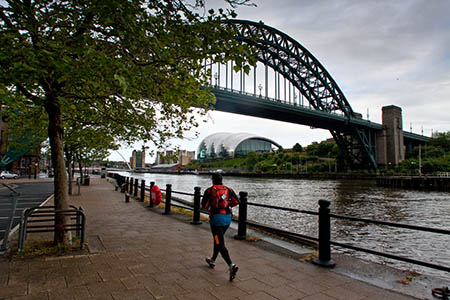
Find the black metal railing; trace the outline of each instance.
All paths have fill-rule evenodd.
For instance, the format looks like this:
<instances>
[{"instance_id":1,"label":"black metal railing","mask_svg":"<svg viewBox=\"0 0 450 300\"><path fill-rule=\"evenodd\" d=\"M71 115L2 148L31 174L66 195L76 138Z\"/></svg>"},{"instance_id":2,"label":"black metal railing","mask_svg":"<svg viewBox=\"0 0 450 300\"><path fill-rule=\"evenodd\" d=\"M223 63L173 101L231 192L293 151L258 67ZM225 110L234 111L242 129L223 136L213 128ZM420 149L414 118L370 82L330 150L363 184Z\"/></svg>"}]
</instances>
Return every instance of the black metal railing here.
<instances>
[{"instance_id":1,"label":"black metal railing","mask_svg":"<svg viewBox=\"0 0 450 300\"><path fill-rule=\"evenodd\" d=\"M57 215L63 215L71 221L64 225L62 230L67 231L75 231L76 236L80 238L80 248L82 249L84 245L85 235L85 216L82 207L77 208L77 207L71 205L69 209L63 210L57 210L55 206L39 206L28 208L23 211L19 231L18 251L22 251L28 234L32 233L53 232L55 231L55 220Z\"/></svg>"},{"instance_id":2,"label":"black metal railing","mask_svg":"<svg viewBox=\"0 0 450 300\"><path fill-rule=\"evenodd\" d=\"M318 200L319 207L318 212L258 203L247 202L247 192L239 192L239 197L240 203L239 207L238 232L234 239L245 240L247 235L247 225L259 227L263 229L280 235L289 238L293 237L302 240L309 240L318 242L318 258L314 259L313 263L325 267L334 267L335 263L331 256L331 245L363 252L405 262L419 265L443 271L450 272L450 267L444 266L422 261L415 259L346 244L331 240L331 218L337 219L341 219L353 222L361 222L365 223L392 227L439 234L450 235L450 230L390 222L367 219L348 216L338 215L330 213L330 202L326 200ZM318 237L313 237L283 230L265 225L258 224L247 220L247 210L248 206L260 207L296 213L318 216ZM165 194L165 207L164 214L171 214L171 206L176 206L188 209L193 210L193 219L191 224L201 224L200 219L200 212L207 212L202 210L200 206L201 198L200 187L194 187L194 193L172 191L172 184L167 184L165 189L161 189ZM186 195L194 197L193 203L185 202L178 199L176 200L183 202L184 206L172 203L172 194ZM146 187L145 182L141 184L141 194L144 186L144 193L151 190L151 188L155 183L151 182L150 188ZM132 185L133 179L123 178L123 182L129 182L132 190ZM149 207L152 207L152 201L150 193ZM129 188L128 183L126 190ZM141 199L145 198L141 195Z\"/></svg>"},{"instance_id":3,"label":"black metal railing","mask_svg":"<svg viewBox=\"0 0 450 300\"><path fill-rule=\"evenodd\" d=\"M5 217L6 221L6 225L4 230L0 228L0 230L3 234L3 240L1 244L0 245L0 251L2 251L6 250L7 244L12 227L14 222L15 216L16 211L18 203L18 198L21 194L7 184L3 183L1 184L4 186L11 192L8 197L10 201L10 203L4 203L4 209L8 206L9 215Z\"/></svg>"}]
</instances>

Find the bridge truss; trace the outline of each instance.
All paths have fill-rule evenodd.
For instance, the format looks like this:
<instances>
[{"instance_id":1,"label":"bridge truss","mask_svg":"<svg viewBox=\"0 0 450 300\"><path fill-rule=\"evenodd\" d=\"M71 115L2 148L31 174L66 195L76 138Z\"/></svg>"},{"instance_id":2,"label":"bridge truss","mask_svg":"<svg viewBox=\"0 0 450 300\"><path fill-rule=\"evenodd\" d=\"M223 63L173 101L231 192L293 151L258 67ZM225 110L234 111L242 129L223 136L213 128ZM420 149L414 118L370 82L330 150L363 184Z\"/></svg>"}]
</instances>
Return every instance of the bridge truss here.
<instances>
[{"instance_id":1,"label":"bridge truss","mask_svg":"<svg viewBox=\"0 0 450 300\"><path fill-rule=\"evenodd\" d=\"M266 65L266 81L265 92L267 98L267 67L271 68L290 82L303 96L314 110L331 114L343 114L347 120L345 126L325 127L318 124L317 128L328 129L341 150L347 163L352 167L367 167L378 168L376 160L376 129L365 126L358 126L354 119L361 119L353 110L350 104L337 84L328 72L314 56L305 48L291 37L276 29L261 23L243 20L231 20L224 23L224 26L234 26L237 30L235 38L257 49L258 61ZM256 92L256 81L255 83L255 94Z\"/></svg>"}]
</instances>

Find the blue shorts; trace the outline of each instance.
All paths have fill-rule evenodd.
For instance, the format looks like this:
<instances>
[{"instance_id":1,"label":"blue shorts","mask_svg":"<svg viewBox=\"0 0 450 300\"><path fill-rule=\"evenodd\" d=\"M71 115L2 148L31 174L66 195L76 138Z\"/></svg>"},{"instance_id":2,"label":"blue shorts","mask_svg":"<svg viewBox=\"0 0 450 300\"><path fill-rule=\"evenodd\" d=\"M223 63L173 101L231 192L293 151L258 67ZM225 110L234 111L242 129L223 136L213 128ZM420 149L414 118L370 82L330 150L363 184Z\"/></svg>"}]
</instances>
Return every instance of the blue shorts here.
<instances>
[{"instance_id":1,"label":"blue shorts","mask_svg":"<svg viewBox=\"0 0 450 300\"><path fill-rule=\"evenodd\" d=\"M210 216L210 225L213 226L227 226L231 224L231 214L215 214Z\"/></svg>"}]
</instances>

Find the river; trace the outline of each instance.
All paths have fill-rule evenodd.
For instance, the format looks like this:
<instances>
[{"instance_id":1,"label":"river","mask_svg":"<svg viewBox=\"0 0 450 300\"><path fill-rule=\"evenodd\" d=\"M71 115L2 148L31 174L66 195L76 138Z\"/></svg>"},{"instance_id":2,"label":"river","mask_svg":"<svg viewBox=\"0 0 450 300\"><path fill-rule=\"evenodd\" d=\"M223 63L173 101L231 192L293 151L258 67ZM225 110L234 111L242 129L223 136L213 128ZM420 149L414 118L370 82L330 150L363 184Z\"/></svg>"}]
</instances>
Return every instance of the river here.
<instances>
[{"instance_id":1,"label":"river","mask_svg":"<svg viewBox=\"0 0 450 300\"><path fill-rule=\"evenodd\" d=\"M373 180L341 180L279 179L232 177L224 176L224 184L234 189L237 194L240 190L248 192L248 201L300 209L318 211L318 199L325 199L331 202L330 208L332 213L342 215L445 229L450 230L450 193L428 191L406 190L378 187ZM332 240L365 248L412 258L440 265L450 266L450 236L368 224L332 219ZM317 236L317 217L303 214L284 212L257 207L248 206L248 219L282 229L311 236ZM195 185L201 187L202 192L211 185L210 175L176 175L147 173L130 174L123 171L122 175L146 180L147 186L151 180L164 190L167 184L172 184L172 190L193 193ZM345 249L333 249L333 251L345 252L363 258L403 269L450 279L450 274L445 272ZM192 197L173 195L192 201Z\"/></svg>"}]
</instances>

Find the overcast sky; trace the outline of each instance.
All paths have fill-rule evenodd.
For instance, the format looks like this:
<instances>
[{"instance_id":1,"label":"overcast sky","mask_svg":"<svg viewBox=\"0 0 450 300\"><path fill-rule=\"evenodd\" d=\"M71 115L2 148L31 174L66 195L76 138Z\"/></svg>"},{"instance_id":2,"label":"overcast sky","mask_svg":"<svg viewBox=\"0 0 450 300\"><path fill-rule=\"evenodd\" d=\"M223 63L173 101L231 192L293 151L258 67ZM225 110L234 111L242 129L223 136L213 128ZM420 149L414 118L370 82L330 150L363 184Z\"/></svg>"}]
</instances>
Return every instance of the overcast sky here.
<instances>
[{"instance_id":1,"label":"overcast sky","mask_svg":"<svg viewBox=\"0 0 450 300\"><path fill-rule=\"evenodd\" d=\"M430 136L432 131L450 131L450 16L450 0L404 0L400 1L384 0L314 0L256 0L257 7L240 7L236 9L239 19L260 21L289 35L312 53L328 71L342 90L354 111L362 113L366 120L368 112L370 121L381 123L381 107L388 105L396 105L402 108L404 130L410 131L411 124L413 132ZM182 149L195 150L203 138L215 132L246 132L256 134L276 141L285 148L290 148L298 141L302 146L331 137L328 131L263 119L213 111L209 113L207 123L202 123L198 129L199 137L195 138L194 132L186 135L191 138L182 141L174 139L173 144L179 145ZM137 144L132 148L123 148L118 151L128 160L134 148L139 149L142 144ZM210 6L225 5L221 0L206 0ZM123 160L115 151L108 159L112 160ZM153 162L154 158L147 157L147 162Z\"/></svg>"}]
</instances>

